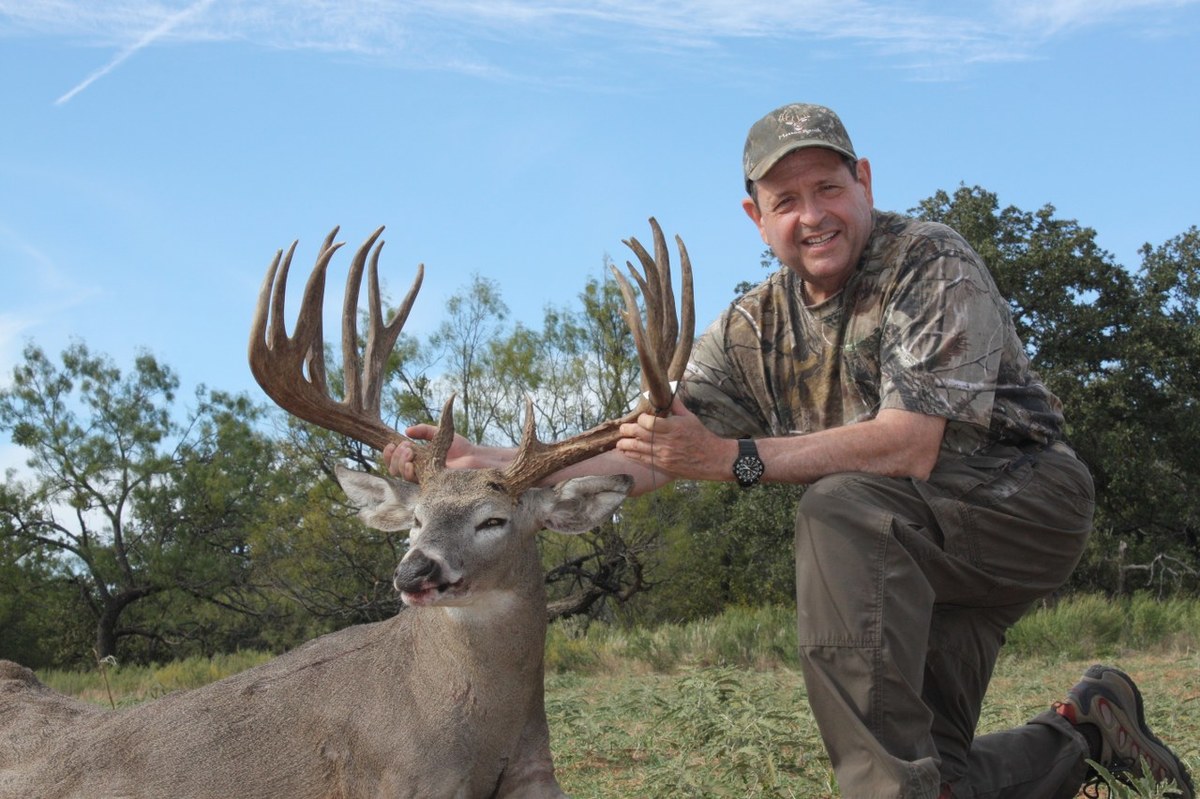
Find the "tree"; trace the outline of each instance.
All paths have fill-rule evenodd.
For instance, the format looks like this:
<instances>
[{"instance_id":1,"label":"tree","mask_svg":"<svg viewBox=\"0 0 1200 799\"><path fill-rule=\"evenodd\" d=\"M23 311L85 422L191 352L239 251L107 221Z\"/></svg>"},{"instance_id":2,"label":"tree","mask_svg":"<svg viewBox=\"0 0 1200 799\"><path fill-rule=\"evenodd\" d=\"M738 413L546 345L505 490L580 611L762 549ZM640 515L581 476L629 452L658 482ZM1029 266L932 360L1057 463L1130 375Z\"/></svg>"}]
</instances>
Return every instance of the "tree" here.
<instances>
[{"instance_id":1,"label":"tree","mask_svg":"<svg viewBox=\"0 0 1200 799\"><path fill-rule=\"evenodd\" d=\"M456 394L455 427L458 432L473 441L486 442L503 412L504 381L507 377L496 373L489 362L490 345L503 335L508 309L501 297L497 283L475 274L466 292L454 294L446 304L446 316L430 338L429 348L440 355L438 359L444 366L443 381L446 395L452 392Z\"/></svg>"},{"instance_id":2,"label":"tree","mask_svg":"<svg viewBox=\"0 0 1200 799\"><path fill-rule=\"evenodd\" d=\"M33 343L27 346L11 387L0 391L0 427L29 452L29 476L21 480L11 471L0 499L0 529L9 548L39 559L56 580L71 586L93 621L95 656L115 656L122 641L142 640L144 657L166 642L203 641L214 629L197 621L200 615L163 608L182 599L235 610L248 610L249 555L244 538L263 510L290 481L274 478L273 448L252 426L260 411L243 398L197 391L197 406L182 423L174 420L177 375L147 354L139 355L126 376L107 357L94 355L79 341L68 347L57 366Z\"/></svg>"},{"instance_id":3,"label":"tree","mask_svg":"<svg viewBox=\"0 0 1200 799\"><path fill-rule=\"evenodd\" d=\"M1094 580L1114 589L1152 588L1161 592L1200 587L1200 510L1196 506L1193 488L1200 479L1200 458L1194 446L1200 427L1200 233L1195 227L1156 248L1142 247L1142 266L1133 276L1132 309L1110 338L1110 353L1104 369L1078 394L1079 449L1092 467L1102 504L1096 525L1100 540L1099 563L1090 564Z\"/></svg>"},{"instance_id":4,"label":"tree","mask_svg":"<svg viewBox=\"0 0 1200 799\"><path fill-rule=\"evenodd\" d=\"M785 484L766 484L745 491L733 483L680 481L626 505L624 523L633 529L654 529L657 546L647 558L646 580L655 588L640 598L634 613L640 623L660 623L713 616L730 606L756 606L766 604L787 604L794 601L793 535L796 505L804 487Z\"/></svg>"},{"instance_id":5,"label":"tree","mask_svg":"<svg viewBox=\"0 0 1200 799\"><path fill-rule=\"evenodd\" d=\"M66 584L56 578L56 563L44 550L16 537L10 527L11 517L0 515L0 658L12 660L36 669L54 664L81 641L87 642L92 631L77 623L75 595ZM8 484L0 483L0 507L19 506L23 499L13 495Z\"/></svg>"}]
</instances>

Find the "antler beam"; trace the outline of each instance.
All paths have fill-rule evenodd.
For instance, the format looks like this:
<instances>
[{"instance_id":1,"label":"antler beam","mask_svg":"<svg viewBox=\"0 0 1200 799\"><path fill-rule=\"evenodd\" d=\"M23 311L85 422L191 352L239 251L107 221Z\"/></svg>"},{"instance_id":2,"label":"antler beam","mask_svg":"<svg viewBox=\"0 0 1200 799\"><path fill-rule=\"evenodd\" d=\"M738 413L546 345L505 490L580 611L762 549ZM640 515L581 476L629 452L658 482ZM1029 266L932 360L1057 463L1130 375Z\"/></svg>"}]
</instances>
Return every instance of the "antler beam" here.
<instances>
[{"instance_id":1,"label":"antler beam","mask_svg":"<svg viewBox=\"0 0 1200 799\"><path fill-rule=\"evenodd\" d=\"M641 290L645 308L645 325L638 309L637 298L628 280L614 266L613 273L625 301L624 317L633 337L641 365L643 394L635 408L623 417L607 421L574 437L550 445L537 440L532 403L528 403L523 438L515 458L504 473L504 485L514 496L552 473L613 448L618 438L620 426L647 412L666 417L672 403L674 391L672 385L681 379L690 354L694 336L694 292L690 259L682 240L677 236L676 241L680 254L681 290L681 315L676 315L668 249L660 227L655 219L650 218L655 254L653 258L635 237L624 242L637 256L642 268L641 274L629 261L626 267Z\"/></svg>"}]
</instances>

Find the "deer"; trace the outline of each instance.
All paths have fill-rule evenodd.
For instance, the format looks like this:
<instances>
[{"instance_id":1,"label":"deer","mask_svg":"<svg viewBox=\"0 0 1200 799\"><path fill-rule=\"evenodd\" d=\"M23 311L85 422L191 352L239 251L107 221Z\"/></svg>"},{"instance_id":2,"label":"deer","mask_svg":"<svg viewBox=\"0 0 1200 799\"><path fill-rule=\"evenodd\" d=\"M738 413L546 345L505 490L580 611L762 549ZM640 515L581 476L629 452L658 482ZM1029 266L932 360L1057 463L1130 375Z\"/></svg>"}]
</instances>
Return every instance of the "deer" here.
<instances>
[{"instance_id":1,"label":"deer","mask_svg":"<svg viewBox=\"0 0 1200 799\"><path fill-rule=\"evenodd\" d=\"M506 469L448 469L447 453L454 436L452 397L446 402L433 440L413 441L416 481L337 466L336 478L365 525L388 531L410 530L409 546L393 576L404 607L385 621L353 626L316 638L267 663L197 689L173 693L130 708L110 709L77 701L45 687L27 667L0 660L0 798L211 799L356 799L369 797L549 799L566 796L555 777L544 698L546 596L536 540L543 528L572 535L585 532L613 514L631 489L629 475L579 477L544 486L557 471L615 447L620 425L645 412L665 415L688 358L694 332L691 264L680 238L681 302L676 314L667 244L653 218L654 256L633 238L625 242L637 256L642 272L627 264L644 300L644 325L631 283L614 268L642 369L643 394L630 413L554 444L538 441L532 400L527 400L522 438ZM378 273L382 226L360 246L349 268L342 317L343 399L328 391L321 318L326 270L335 251L336 228L326 237L306 286L292 335L282 320L288 271L297 245L277 252L267 271L254 313L249 348L250 370L267 395L287 413L377 449L406 438L381 420L384 366L422 285L424 265L390 321L383 320ZM356 313L368 255L368 325L365 348L360 355Z\"/></svg>"}]
</instances>

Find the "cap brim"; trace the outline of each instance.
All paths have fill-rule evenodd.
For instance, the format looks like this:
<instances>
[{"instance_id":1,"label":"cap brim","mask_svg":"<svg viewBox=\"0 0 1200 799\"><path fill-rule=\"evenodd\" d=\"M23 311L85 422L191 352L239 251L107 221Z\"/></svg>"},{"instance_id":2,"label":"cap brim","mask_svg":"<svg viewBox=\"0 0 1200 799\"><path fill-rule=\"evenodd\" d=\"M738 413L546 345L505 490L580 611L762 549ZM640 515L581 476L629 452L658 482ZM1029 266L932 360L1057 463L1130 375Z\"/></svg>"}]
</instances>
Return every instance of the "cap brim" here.
<instances>
[{"instance_id":1,"label":"cap brim","mask_svg":"<svg viewBox=\"0 0 1200 799\"><path fill-rule=\"evenodd\" d=\"M781 160L787 155L797 150L817 147L832 150L851 160L857 160L856 154L844 148L832 145L825 140L811 139L788 141L759 161L755 168L746 175L747 182L754 182L761 179Z\"/></svg>"}]
</instances>

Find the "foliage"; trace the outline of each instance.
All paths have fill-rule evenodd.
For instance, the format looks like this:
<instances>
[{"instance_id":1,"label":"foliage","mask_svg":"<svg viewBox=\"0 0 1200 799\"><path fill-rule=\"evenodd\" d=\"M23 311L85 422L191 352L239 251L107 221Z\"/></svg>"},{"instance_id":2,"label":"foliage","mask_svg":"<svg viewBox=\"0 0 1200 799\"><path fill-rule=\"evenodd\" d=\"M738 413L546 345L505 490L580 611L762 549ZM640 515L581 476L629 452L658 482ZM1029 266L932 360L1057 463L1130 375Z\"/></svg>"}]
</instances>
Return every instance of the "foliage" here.
<instances>
[{"instance_id":1,"label":"foliage","mask_svg":"<svg viewBox=\"0 0 1200 799\"><path fill-rule=\"evenodd\" d=\"M1051 606L1037 608L1026 616L1006 634L1006 651L1019 656L1060 657L1081 659L1090 656L1115 657L1127 651L1150 651L1160 649L1185 651L1200 644L1200 605L1195 600L1175 598L1161 601L1152 595L1141 593L1114 600L1098 594L1079 595Z\"/></svg>"},{"instance_id":2,"label":"foliage","mask_svg":"<svg viewBox=\"0 0 1200 799\"><path fill-rule=\"evenodd\" d=\"M785 785L785 778L800 773L797 762L814 749L812 738L805 739L796 726L794 708L804 697L795 694L791 702L774 702L780 690L778 684L743 683L737 670L730 668L711 668L683 675L678 685L678 697L653 696L651 710L653 721L647 735L660 742L668 729L680 739L677 756L669 761L645 783L649 796L742 796L785 797L793 794Z\"/></svg>"},{"instance_id":3,"label":"foliage","mask_svg":"<svg viewBox=\"0 0 1200 799\"><path fill-rule=\"evenodd\" d=\"M46 549L30 547L2 529L4 522L0 522L0 650L1 658L16 659L34 669L69 661L71 652L90 647L93 631L88 624L79 624L83 619L77 593L68 583L57 579L54 559ZM6 485L0 485L0 505L7 506L15 501Z\"/></svg>"},{"instance_id":4,"label":"foliage","mask_svg":"<svg viewBox=\"0 0 1200 799\"><path fill-rule=\"evenodd\" d=\"M1158 783L1151 774L1147 773L1137 776L1126 774L1116 775L1097 762L1089 760L1089 764L1095 770L1103 785L1107 788L1109 799L1167 799L1181 795L1171 783Z\"/></svg>"},{"instance_id":5,"label":"foliage","mask_svg":"<svg viewBox=\"0 0 1200 799\"><path fill-rule=\"evenodd\" d=\"M648 624L713 615L730 606L787 603L794 597L794 571L792 563L795 506L801 487L767 483L747 492L732 483L697 483L682 481L635 501L627 501L622 512L628 525L658 530L661 542L653 557L648 575L655 589L638 599L632 611L640 623Z\"/></svg>"},{"instance_id":6,"label":"foliage","mask_svg":"<svg viewBox=\"0 0 1200 799\"><path fill-rule=\"evenodd\" d=\"M94 656L102 658L136 646L140 657L154 657L160 646L190 642L206 653L237 643L238 636L219 635L217 617L231 611L240 622L254 611L246 537L281 488L270 442L252 428L256 412L246 399L199 389L195 406L181 423L173 418L177 376L149 355L140 355L126 376L107 358L91 354L83 343L74 343L56 366L36 345L27 346L11 387L0 391L0 427L28 452L31 477L23 481L10 472L0 495L0 526L9 563L22 565L15 579L59 586L47 594L63 596L67 587L92 622ZM73 656L92 658L86 647ZM34 610L34 618L44 623L45 616ZM33 660L42 657L34 646Z\"/></svg>"},{"instance_id":7,"label":"foliage","mask_svg":"<svg viewBox=\"0 0 1200 799\"><path fill-rule=\"evenodd\" d=\"M637 664L638 669L669 673L683 667L730 666L755 669L797 666L797 651L794 607L767 605L752 607L731 607L714 616L685 622L638 626L607 624L580 625L569 620L551 625L547 639L546 668L548 672L566 672L597 673L615 668L619 664Z\"/></svg>"},{"instance_id":8,"label":"foliage","mask_svg":"<svg viewBox=\"0 0 1200 799\"><path fill-rule=\"evenodd\" d=\"M267 662L271 657L270 653L251 651L237 651L230 654L219 654L208 656L195 655L170 661L160 665L139 665L112 660L103 667L103 677L96 665L89 671L59 670L40 673L39 678L47 685L55 690L95 704L109 705L111 692L112 700L119 706L129 706L160 697L171 692L197 688Z\"/></svg>"}]
</instances>

